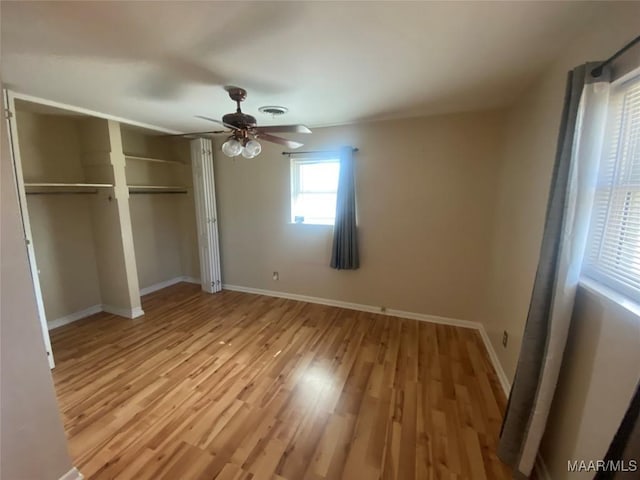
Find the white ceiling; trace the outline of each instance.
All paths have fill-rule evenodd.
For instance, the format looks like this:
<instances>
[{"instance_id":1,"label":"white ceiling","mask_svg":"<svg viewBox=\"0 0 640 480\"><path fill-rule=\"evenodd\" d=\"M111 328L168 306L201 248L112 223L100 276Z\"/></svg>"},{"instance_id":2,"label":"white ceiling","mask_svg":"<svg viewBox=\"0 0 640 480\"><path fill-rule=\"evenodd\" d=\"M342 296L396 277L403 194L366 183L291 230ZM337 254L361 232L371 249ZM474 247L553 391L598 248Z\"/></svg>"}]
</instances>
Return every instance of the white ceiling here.
<instances>
[{"instance_id":1,"label":"white ceiling","mask_svg":"<svg viewBox=\"0 0 640 480\"><path fill-rule=\"evenodd\" d=\"M214 125L192 117L197 114L218 118L235 109L221 85L231 84L248 88L249 95L242 109L257 116L259 124L302 123L312 126L346 123L359 120L411 116L496 107L508 104L534 79L561 49L591 24L590 20L607 8L603 2L294 2L1 2L1 69L3 81L20 92L179 131L205 130ZM284 105L291 111L286 116L275 120L256 111L261 105Z\"/></svg>"}]
</instances>

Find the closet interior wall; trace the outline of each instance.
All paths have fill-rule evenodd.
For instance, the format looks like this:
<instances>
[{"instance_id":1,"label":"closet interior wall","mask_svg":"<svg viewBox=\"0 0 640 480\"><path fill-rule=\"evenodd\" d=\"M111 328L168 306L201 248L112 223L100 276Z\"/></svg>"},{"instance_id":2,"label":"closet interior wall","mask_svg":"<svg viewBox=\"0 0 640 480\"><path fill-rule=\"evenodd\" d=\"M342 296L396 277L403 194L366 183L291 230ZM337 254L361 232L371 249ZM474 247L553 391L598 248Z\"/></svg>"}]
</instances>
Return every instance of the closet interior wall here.
<instances>
[{"instance_id":1,"label":"closet interior wall","mask_svg":"<svg viewBox=\"0 0 640 480\"><path fill-rule=\"evenodd\" d=\"M91 195L75 194L65 195L53 193L27 195L27 204L46 315L49 322L89 308L102 304L92 221L93 204ZM80 117L48 115L17 109L16 113L24 178L26 183L85 183L80 136Z\"/></svg>"},{"instance_id":2,"label":"closet interior wall","mask_svg":"<svg viewBox=\"0 0 640 480\"><path fill-rule=\"evenodd\" d=\"M136 263L140 287L143 293L157 286L181 280L200 282L198 248L190 147L188 140L159 134L148 130L121 125L122 146L126 161L126 176L130 191L129 203L136 256Z\"/></svg>"}]
</instances>

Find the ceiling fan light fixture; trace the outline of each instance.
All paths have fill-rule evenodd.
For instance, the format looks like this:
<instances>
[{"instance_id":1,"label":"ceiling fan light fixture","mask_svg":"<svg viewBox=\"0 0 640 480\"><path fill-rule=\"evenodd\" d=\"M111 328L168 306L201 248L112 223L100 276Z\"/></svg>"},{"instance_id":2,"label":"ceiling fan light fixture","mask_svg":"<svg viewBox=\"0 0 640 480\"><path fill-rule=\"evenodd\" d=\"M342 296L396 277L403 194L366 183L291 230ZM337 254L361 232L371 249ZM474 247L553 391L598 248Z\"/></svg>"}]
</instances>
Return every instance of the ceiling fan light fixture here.
<instances>
[{"instance_id":1,"label":"ceiling fan light fixture","mask_svg":"<svg viewBox=\"0 0 640 480\"><path fill-rule=\"evenodd\" d=\"M232 137L222 144L222 151L226 156L230 157L234 157L240 155L244 149L240 141Z\"/></svg>"},{"instance_id":2,"label":"ceiling fan light fixture","mask_svg":"<svg viewBox=\"0 0 640 480\"><path fill-rule=\"evenodd\" d=\"M261 153L262 147L260 143L256 139L251 139L245 143L242 154L247 158L253 158ZM250 156L251 157L246 156L245 153Z\"/></svg>"}]
</instances>

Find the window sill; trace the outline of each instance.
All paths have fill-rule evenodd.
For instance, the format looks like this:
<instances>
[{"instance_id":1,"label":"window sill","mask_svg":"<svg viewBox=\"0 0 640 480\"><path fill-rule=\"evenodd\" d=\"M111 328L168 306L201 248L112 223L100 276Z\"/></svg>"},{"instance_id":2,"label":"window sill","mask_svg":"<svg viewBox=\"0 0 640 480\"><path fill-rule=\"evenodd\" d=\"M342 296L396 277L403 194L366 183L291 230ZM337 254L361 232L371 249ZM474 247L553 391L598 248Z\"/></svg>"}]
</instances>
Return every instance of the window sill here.
<instances>
[{"instance_id":1,"label":"window sill","mask_svg":"<svg viewBox=\"0 0 640 480\"><path fill-rule=\"evenodd\" d=\"M623 309L637 317L640 321L640 304L626 296L608 287L597 281L587 277L582 276L578 285L593 295L607 302L608 303Z\"/></svg>"},{"instance_id":2,"label":"window sill","mask_svg":"<svg viewBox=\"0 0 640 480\"><path fill-rule=\"evenodd\" d=\"M305 226L324 227L329 227L333 228L335 224L317 223L309 223L301 222L303 223L295 222L288 222L289 225L298 225Z\"/></svg>"}]
</instances>

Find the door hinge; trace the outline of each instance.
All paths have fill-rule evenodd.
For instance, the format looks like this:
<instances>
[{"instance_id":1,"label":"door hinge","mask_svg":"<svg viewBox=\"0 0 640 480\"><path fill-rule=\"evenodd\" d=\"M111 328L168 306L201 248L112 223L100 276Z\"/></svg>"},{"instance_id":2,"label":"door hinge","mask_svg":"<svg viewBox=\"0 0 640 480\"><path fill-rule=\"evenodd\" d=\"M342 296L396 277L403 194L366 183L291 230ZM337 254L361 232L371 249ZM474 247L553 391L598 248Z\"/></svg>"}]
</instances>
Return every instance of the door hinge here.
<instances>
[{"instance_id":1,"label":"door hinge","mask_svg":"<svg viewBox=\"0 0 640 480\"><path fill-rule=\"evenodd\" d=\"M5 119L9 119L13 118L14 115L12 111L8 109L4 109L4 111Z\"/></svg>"}]
</instances>

